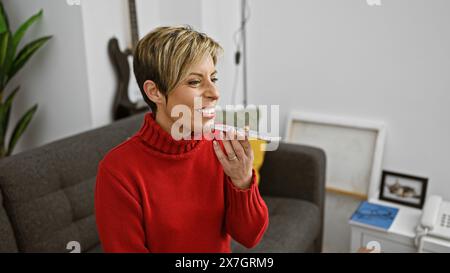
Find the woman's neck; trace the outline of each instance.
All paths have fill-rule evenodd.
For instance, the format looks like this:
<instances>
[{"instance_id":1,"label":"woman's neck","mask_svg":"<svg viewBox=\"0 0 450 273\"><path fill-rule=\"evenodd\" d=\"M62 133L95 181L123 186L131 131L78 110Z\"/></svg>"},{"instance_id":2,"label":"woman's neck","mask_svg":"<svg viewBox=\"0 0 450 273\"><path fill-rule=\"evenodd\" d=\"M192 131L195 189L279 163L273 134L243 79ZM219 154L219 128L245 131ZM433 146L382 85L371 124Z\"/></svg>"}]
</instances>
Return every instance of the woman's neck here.
<instances>
[{"instance_id":1,"label":"woman's neck","mask_svg":"<svg viewBox=\"0 0 450 273\"><path fill-rule=\"evenodd\" d=\"M162 111L157 111L155 116L155 120L156 122L163 130L176 139L181 139L179 138L186 139L192 139L195 137L194 136L191 129L189 129L185 132L182 124L181 123L180 128L175 128L178 129L174 132L180 132L180 135L176 136L172 135L172 127L175 122L166 113ZM198 136L196 137L201 137L201 132Z\"/></svg>"},{"instance_id":2,"label":"woman's neck","mask_svg":"<svg viewBox=\"0 0 450 273\"><path fill-rule=\"evenodd\" d=\"M156 117L155 113L147 113L145 116L143 125L138 133L138 135L144 142L150 146L155 150L165 154L175 155L179 155L189 151L196 147L201 141L190 138L186 138L176 139L169 133L165 130L170 130L170 124L175 122L167 122L167 120L162 122L162 125L169 129L165 129L156 121Z\"/></svg>"},{"instance_id":3,"label":"woman's neck","mask_svg":"<svg viewBox=\"0 0 450 273\"><path fill-rule=\"evenodd\" d=\"M156 111L155 118L156 123L159 124L160 127L169 134L171 134L171 129L174 122L173 123L172 119L160 110L161 111Z\"/></svg>"}]
</instances>

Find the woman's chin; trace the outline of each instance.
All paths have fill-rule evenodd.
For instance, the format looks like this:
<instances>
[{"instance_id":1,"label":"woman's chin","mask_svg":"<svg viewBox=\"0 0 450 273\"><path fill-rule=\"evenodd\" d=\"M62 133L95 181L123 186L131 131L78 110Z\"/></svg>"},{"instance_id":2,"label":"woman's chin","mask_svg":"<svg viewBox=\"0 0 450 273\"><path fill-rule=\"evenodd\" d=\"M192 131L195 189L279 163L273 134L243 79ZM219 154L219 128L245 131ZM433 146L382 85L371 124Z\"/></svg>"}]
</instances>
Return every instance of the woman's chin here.
<instances>
[{"instance_id":1,"label":"woman's chin","mask_svg":"<svg viewBox=\"0 0 450 273\"><path fill-rule=\"evenodd\" d=\"M214 125L214 118L207 118L203 117L201 126L195 125L193 126L194 130L193 131L195 135L207 133L209 133L211 132Z\"/></svg>"},{"instance_id":2,"label":"woman's chin","mask_svg":"<svg viewBox=\"0 0 450 273\"><path fill-rule=\"evenodd\" d=\"M211 131L214 126L215 122L215 119L213 118L204 118L203 121L203 130L209 132Z\"/></svg>"},{"instance_id":3,"label":"woman's chin","mask_svg":"<svg viewBox=\"0 0 450 273\"><path fill-rule=\"evenodd\" d=\"M211 117L204 117L202 118L203 126L211 124L214 124L215 118L215 116Z\"/></svg>"}]
</instances>

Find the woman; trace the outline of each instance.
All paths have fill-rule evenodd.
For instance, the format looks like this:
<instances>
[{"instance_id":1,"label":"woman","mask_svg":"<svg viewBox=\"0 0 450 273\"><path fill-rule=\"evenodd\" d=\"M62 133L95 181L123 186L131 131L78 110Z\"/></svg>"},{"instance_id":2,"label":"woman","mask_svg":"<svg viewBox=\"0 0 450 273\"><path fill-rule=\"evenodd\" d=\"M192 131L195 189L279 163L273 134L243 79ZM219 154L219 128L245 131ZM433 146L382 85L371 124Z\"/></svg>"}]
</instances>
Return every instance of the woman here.
<instances>
[{"instance_id":1,"label":"woman","mask_svg":"<svg viewBox=\"0 0 450 273\"><path fill-rule=\"evenodd\" d=\"M219 44L204 34L183 26L179 27L160 27L146 35L137 45L134 60L134 72L144 98L153 112L146 114L142 127L136 134L110 151L99 164L95 194L96 221L104 252L230 252L230 236L249 249L260 241L268 225L268 210L259 193L252 167L253 153L247 138L238 140L232 131L227 136L234 139L211 140L211 135L202 134L202 128L214 121L214 108L220 96L215 84L217 80L215 67L218 55L222 49ZM173 114L176 107L186 110L181 117ZM181 140L178 134L180 130L184 132ZM213 132L215 137L220 136Z\"/></svg>"}]
</instances>

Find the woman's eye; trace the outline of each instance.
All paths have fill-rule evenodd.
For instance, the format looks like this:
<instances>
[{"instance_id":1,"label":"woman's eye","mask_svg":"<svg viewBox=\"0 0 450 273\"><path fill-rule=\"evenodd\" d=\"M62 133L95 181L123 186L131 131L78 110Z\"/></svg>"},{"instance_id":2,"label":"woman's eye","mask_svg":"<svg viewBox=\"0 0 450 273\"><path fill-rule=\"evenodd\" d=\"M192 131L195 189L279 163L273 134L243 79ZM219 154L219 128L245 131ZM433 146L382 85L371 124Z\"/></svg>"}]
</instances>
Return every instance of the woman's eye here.
<instances>
[{"instance_id":1,"label":"woman's eye","mask_svg":"<svg viewBox=\"0 0 450 273\"><path fill-rule=\"evenodd\" d=\"M218 80L218 78L213 78L210 80L214 83L216 83Z\"/></svg>"},{"instance_id":2,"label":"woman's eye","mask_svg":"<svg viewBox=\"0 0 450 273\"><path fill-rule=\"evenodd\" d=\"M188 82L190 86L191 85L196 85L200 84L200 81L198 80L193 80Z\"/></svg>"}]
</instances>

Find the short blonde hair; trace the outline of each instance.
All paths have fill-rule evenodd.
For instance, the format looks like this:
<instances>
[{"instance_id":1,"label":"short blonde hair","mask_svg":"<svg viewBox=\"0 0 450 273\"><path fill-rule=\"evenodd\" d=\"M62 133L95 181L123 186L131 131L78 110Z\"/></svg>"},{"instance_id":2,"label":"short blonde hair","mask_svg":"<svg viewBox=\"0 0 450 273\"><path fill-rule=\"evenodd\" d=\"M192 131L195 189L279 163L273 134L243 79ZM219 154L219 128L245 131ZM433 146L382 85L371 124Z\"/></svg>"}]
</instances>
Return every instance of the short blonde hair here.
<instances>
[{"instance_id":1,"label":"short blonde hair","mask_svg":"<svg viewBox=\"0 0 450 273\"><path fill-rule=\"evenodd\" d=\"M156 85L160 92L167 98L170 91L177 87L180 82L185 79L191 66L196 63L209 54L216 66L218 55L224 51L219 44L205 34L195 31L189 26L167 26L156 28L140 40L136 47L134 55L133 66L136 79L144 99L154 113L156 110L156 104L149 99L145 93L143 85L146 80L152 80Z\"/></svg>"}]
</instances>

